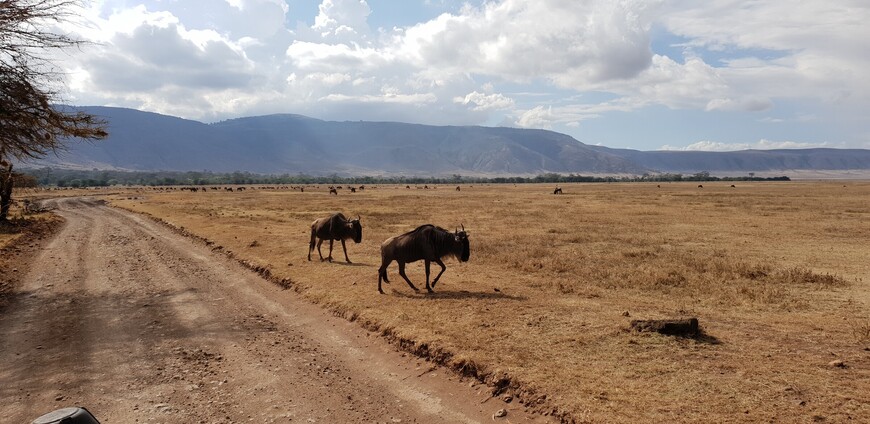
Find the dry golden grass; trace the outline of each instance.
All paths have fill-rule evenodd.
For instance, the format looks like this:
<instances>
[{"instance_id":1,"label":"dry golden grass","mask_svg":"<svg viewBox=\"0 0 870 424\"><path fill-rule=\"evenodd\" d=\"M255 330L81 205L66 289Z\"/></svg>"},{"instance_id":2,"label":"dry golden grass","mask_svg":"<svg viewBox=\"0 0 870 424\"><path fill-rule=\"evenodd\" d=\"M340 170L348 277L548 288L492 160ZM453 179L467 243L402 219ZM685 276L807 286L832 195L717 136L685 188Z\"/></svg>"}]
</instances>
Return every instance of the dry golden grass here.
<instances>
[{"instance_id":1,"label":"dry golden grass","mask_svg":"<svg viewBox=\"0 0 870 424\"><path fill-rule=\"evenodd\" d=\"M797 183L729 183L677 184L565 184L563 196L552 195L552 185L464 185L460 193L445 185L429 191L387 185L331 197L324 186L297 191L189 192L158 193L148 190L112 198L115 205L153 215L211 241L256 266L262 266L313 301L405 341L409 348L428 352L453 366L476 372L493 383L512 384L522 400L580 421L607 422L845 421L870 419L870 183ZM470 231L471 259L466 265L451 261L433 296L411 292L392 265L385 296L376 292L380 242L426 222L452 229L461 223ZM336 211L362 216L363 243L347 245L353 265L306 260L311 221ZM698 340L626 332L630 319L698 316L706 336ZM409 264L408 275L420 287L423 283L422 264ZM828 365L835 358L844 361L845 368ZM333 257L344 259L339 243Z\"/></svg>"}]
</instances>

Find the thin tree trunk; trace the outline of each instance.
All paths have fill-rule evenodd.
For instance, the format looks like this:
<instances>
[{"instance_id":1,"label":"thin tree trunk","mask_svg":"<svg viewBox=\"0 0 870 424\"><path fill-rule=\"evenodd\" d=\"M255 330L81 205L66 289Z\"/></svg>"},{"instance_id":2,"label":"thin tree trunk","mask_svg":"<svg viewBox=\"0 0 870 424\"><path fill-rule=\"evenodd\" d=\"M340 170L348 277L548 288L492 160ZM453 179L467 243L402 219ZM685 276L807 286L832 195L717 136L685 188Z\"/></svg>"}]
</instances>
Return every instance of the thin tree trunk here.
<instances>
[{"instance_id":1,"label":"thin tree trunk","mask_svg":"<svg viewBox=\"0 0 870 424\"><path fill-rule=\"evenodd\" d=\"M14 181L12 171L13 165L9 162L8 165L0 169L0 222L4 222L7 221L7 216L11 205L12 197L12 192Z\"/></svg>"}]
</instances>

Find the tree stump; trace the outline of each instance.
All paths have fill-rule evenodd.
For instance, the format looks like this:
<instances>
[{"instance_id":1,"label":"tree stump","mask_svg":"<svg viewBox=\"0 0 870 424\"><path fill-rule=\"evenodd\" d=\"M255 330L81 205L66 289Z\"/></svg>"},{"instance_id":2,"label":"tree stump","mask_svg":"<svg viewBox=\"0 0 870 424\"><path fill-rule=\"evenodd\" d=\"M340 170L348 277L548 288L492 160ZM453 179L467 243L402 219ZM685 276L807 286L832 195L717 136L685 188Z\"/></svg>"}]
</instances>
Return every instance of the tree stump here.
<instances>
[{"instance_id":1,"label":"tree stump","mask_svg":"<svg viewBox=\"0 0 870 424\"><path fill-rule=\"evenodd\" d=\"M699 327L698 318L679 319L649 320L631 320L630 329L642 332L657 332L662 334L689 337L695 337L699 335Z\"/></svg>"}]
</instances>

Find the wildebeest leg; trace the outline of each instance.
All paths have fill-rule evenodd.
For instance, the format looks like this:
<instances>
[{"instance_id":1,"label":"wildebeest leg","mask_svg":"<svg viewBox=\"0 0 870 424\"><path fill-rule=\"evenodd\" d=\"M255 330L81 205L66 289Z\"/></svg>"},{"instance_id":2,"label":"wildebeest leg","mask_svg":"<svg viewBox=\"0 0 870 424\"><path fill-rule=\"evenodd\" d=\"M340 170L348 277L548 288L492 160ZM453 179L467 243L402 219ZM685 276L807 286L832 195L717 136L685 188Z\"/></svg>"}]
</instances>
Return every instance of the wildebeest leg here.
<instances>
[{"instance_id":1,"label":"wildebeest leg","mask_svg":"<svg viewBox=\"0 0 870 424\"><path fill-rule=\"evenodd\" d=\"M446 269L446 267L440 259L436 259L433 261L441 267L441 271L439 273L435 278L432 283L432 287L434 288L434 287L441 276Z\"/></svg>"},{"instance_id":2,"label":"wildebeest leg","mask_svg":"<svg viewBox=\"0 0 870 424\"><path fill-rule=\"evenodd\" d=\"M346 247L345 240L341 238L341 242L344 253L346 258L346 262L348 263L352 263L349 259L346 251Z\"/></svg>"},{"instance_id":3,"label":"wildebeest leg","mask_svg":"<svg viewBox=\"0 0 870 424\"><path fill-rule=\"evenodd\" d=\"M324 259L322 255L321 248L322 242L323 244L323 239L319 239L317 243L317 250L320 257L320 260L323 261Z\"/></svg>"},{"instance_id":4,"label":"wildebeest leg","mask_svg":"<svg viewBox=\"0 0 870 424\"><path fill-rule=\"evenodd\" d=\"M314 230L312 230L311 238L309 246L308 257L308 261L311 261L311 252L314 248L315 246L315 242L316 238Z\"/></svg>"},{"instance_id":5,"label":"wildebeest leg","mask_svg":"<svg viewBox=\"0 0 870 424\"><path fill-rule=\"evenodd\" d=\"M381 282L383 281L389 284L390 283L388 278L387 271L388 267L392 261L392 259L388 260L382 258L382 264L378 271L379 274L378 279L378 289L379 293L384 294L381 286Z\"/></svg>"},{"instance_id":6,"label":"wildebeest leg","mask_svg":"<svg viewBox=\"0 0 870 424\"><path fill-rule=\"evenodd\" d=\"M419 289L416 288L405 274L405 263L396 261L398 262L399 273L400 275L415 292L419 292Z\"/></svg>"},{"instance_id":7,"label":"wildebeest leg","mask_svg":"<svg viewBox=\"0 0 870 424\"><path fill-rule=\"evenodd\" d=\"M427 290L427 292L432 293L433 291L429 284L430 274L430 261L428 260L424 260L425 275L426 279L425 286Z\"/></svg>"},{"instance_id":8,"label":"wildebeest leg","mask_svg":"<svg viewBox=\"0 0 870 424\"><path fill-rule=\"evenodd\" d=\"M326 259L330 262L332 262L333 258L332 259L333 244L334 240L330 238L329 243L329 255Z\"/></svg>"}]
</instances>

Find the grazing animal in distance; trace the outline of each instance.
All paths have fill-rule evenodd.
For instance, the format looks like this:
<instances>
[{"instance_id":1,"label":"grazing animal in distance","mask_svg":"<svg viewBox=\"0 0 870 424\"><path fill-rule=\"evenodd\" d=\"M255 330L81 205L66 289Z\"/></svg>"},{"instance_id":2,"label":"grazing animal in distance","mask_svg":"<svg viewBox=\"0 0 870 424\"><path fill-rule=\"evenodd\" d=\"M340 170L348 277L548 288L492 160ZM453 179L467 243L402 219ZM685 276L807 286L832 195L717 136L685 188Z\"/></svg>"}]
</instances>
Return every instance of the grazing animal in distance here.
<instances>
[{"instance_id":1,"label":"grazing animal in distance","mask_svg":"<svg viewBox=\"0 0 870 424\"><path fill-rule=\"evenodd\" d=\"M461 190L460 186L457 186L456 189L456 191L461 191Z\"/></svg>"},{"instance_id":2,"label":"grazing animal in distance","mask_svg":"<svg viewBox=\"0 0 870 424\"><path fill-rule=\"evenodd\" d=\"M378 271L378 291L383 295L382 281L389 283L387 268L395 260L398 264L399 274L415 292L419 290L414 286L405 273L405 264L423 259L426 277L426 289L431 294L434 287L446 268L441 259L448 256L452 256L463 262L468 262L470 255L470 247L467 234L463 226L452 233L440 227L430 224L426 224L406 233L385 240L381 246L382 263ZM430 285L430 262L434 262L442 268Z\"/></svg>"},{"instance_id":3,"label":"grazing animal in distance","mask_svg":"<svg viewBox=\"0 0 870 424\"><path fill-rule=\"evenodd\" d=\"M729 186L732 188L736 188L737 187L733 184Z\"/></svg>"},{"instance_id":4,"label":"grazing animal in distance","mask_svg":"<svg viewBox=\"0 0 870 424\"><path fill-rule=\"evenodd\" d=\"M553 193L554 194L563 194L562 189L560 187L556 187Z\"/></svg>"},{"instance_id":5,"label":"grazing animal in distance","mask_svg":"<svg viewBox=\"0 0 870 424\"><path fill-rule=\"evenodd\" d=\"M700 185L699 183L698 188L703 188L703 185Z\"/></svg>"},{"instance_id":6,"label":"grazing animal in distance","mask_svg":"<svg viewBox=\"0 0 870 424\"><path fill-rule=\"evenodd\" d=\"M324 260L321 250L321 245L324 240L329 240L329 254L326 260L332 262L333 241L340 239L347 263L352 263L349 259L347 254L345 240L350 238L357 244L361 242L362 238L362 229L359 215L357 219L349 220L341 213L335 213L332 216L315 220L311 225L311 235L308 254L308 260L311 261L311 252L315 246L315 240L318 253L322 261Z\"/></svg>"},{"instance_id":7,"label":"grazing animal in distance","mask_svg":"<svg viewBox=\"0 0 870 424\"><path fill-rule=\"evenodd\" d=\"M330 188L329 190L329 194L333 194L337 195L338 194L336 189L334 188Z\"/></svg>"},{"instance_id":8,"label":"grazing animal in distance","mask_svg":"<svg viewBox=\"0 0 870 424\"><path fill-rule=\"evenodd\" d=\"M356 193L357 189L354 187L350 187L350 189L352 193Z\"/></svg>"}]
</instances>

